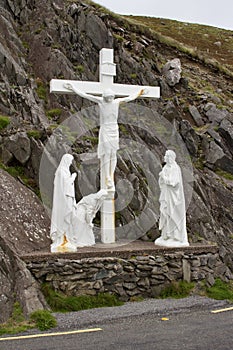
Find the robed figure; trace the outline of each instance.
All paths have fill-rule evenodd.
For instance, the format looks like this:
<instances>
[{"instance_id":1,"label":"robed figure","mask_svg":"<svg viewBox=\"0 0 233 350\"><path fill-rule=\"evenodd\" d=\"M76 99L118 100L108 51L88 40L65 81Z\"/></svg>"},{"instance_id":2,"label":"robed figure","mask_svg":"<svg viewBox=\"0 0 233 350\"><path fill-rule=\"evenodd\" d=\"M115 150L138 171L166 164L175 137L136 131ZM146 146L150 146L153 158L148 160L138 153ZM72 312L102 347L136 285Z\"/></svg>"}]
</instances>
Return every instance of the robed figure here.
<instances>
[{"instance_id":1,"label":"robed figure","mask_svg":"<svg viewBox=\"0 0 233 350\"><path fill-rule=\"evenodd\" d=\"M171 150L167 150L164 157L165 165L159 175L160 199L159 197L160 207L159 229L161 230L161 237L154 241L156 245L173 247L184 246L189 246L186 227L186 217L185 200L183 188L183 184L181 170L175 160L176 156L175 152Z\"/></svg>"},{"instance_id":2,"label":"robed figure","mask_svg":"<svg viewBox=\"0 0 233 350\"><path fill-rule=\"evenodd\" d=\"M52 241L51 248L51 252L61 252L76 251L78 247L91 246L95 244L95 239L93 231L93 224L92 222L97 212L100 208L104 199L106 198L108 194L107 190L101 190L96 193L85 196L76 204L74 182L77 175L76 173L71 174L70 170L70 166L73 160L73 156L69 154L64 154L55 173L54 183L53 202L51 221L50 236Z\"/></svg>"},{"instance_id":3,"label":"robed figure","mask_svg":"<svg viewBox=\"0 0 233 350\"><path fill-rule=\"evenodd\" d=\"M51 221L50 236L53 242L51 246L51 252L57 251L57 247L61 246L63 244L68 244L69 241L69 250L75 251L76 247L71 245L73 233L72 222L74 210L76 204L75 195L74 182L77 175L76 173L71 174L70 170L70 166L73 160L73 156L70 154L65 154L62 158L58 167L55 173L54 184L53 199L53 203Z\"/></svg>"}]
</instances>

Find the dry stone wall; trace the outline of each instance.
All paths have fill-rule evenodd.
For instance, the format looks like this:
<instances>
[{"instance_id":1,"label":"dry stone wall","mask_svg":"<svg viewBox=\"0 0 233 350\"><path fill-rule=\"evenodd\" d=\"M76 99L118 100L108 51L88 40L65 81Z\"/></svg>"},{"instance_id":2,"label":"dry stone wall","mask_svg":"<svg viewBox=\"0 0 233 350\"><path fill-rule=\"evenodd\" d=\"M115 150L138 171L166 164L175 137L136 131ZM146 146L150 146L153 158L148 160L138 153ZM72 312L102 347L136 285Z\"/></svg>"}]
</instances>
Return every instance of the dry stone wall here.
<instances>
[{"instance_id":1,"label":"dry stone wall","mask_svg":"<svg viewBox=\"0 0 233 350\"><path fill-rule=\"evenodd\" d=\"M164 254L143 255L139 256L132 256L126 259L115 257L96 257L73 260L61 258L52 258L42 261L32 261L27 263L28 268L37 280L50 283L57 291L61 291L67 295L82 295L84 294L95 295L101 292L108 292L116 294L123 300L128 300L132 297L138 296L151 297L157 296L165 286L169 285L173 281L179 281L183 280L196 282L205 280L208 285L213 285L215 277L221 277L222 280L228 281L233 278L231 271L221 262L217 248L207 252L176 252Z\"/></svg>"}]
</instances>

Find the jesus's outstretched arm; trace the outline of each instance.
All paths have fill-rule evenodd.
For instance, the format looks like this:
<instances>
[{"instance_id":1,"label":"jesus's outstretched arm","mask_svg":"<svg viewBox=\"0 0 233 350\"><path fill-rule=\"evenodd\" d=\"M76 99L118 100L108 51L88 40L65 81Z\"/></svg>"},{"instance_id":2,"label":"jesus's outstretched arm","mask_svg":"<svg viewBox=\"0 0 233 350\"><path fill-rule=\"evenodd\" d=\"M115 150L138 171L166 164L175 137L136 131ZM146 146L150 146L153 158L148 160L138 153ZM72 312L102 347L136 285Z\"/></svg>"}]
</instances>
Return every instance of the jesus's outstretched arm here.
<instances>
[{"instance_id":1,"label":"jesus's outstretched arm","mask_svg":"<svg viewBox=\"0 0 233 350\"><path fill-rule=\"evenodd\" d=\"M135 95L135 93L126 97L120 98L115 99L117 100L117 102L121 103L133 101L134 100L142 95L146 95L146 90L142 89L137 93Z\"/></svg>"},{"instance_id":2,"label":"jesus's outstretched arm","mask_svg":"<svg viewBox=\"0 0 233 350\"><path fill-rule=\"evenodd\" d=\"M64 86L64 87L69 90L74 92L78 95L83 98L85 98L93 102L98 103L102 101L102 98L100 97L89 94L86 93L79 90L75 88L73 84L69 83L66 83L62 85Z\"/></svg>"}]
</instances>

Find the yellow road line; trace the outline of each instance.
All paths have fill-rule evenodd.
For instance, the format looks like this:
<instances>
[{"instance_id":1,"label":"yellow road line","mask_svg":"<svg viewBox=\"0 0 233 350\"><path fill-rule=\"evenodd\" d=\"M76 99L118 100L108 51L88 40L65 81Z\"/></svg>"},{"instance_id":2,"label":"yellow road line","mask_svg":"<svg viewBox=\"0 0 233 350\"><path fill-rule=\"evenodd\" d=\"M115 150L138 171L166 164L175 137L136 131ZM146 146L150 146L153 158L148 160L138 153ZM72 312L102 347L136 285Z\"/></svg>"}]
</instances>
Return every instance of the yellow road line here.
<instances>
[{"instance_id":1,"label":"yellow road line","mask_svg":"<svg viewBox=\"0 0 233 350\"><path fill-rule=\"evenodd\" d=\"M92 329L88 329L71 331L65 332L47 333L30 335L22 336L14 336L10 337L0 338L0 341L11 340L28 339L32 338L49 337L54 336L67 335L83 333L92 332L102 331L102 329L100 328L96 328Z\"/></svg>"},{"instance_id":2,"label":"yellow road line","mask_svg":"<svg viewBox=\"0 0 233 350\"><path fill-rule=\"evenodd\" d=\"M233 310L233 307L228 307L230 308L226 308L217 310L212 310L211 313L218 313L228 311Z\"/></svg>"}]
</instances>

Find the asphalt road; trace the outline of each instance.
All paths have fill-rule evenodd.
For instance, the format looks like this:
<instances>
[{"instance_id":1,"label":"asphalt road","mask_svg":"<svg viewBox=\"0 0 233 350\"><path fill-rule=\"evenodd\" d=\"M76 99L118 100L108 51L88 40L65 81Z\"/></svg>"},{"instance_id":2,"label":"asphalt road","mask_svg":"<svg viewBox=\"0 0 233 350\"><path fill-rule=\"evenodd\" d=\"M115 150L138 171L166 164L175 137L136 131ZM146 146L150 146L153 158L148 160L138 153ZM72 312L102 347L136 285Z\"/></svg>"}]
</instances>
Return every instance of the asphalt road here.
<instances>
[{"instance_id":1,"label":"asphalt road","mask_svg":"<svg viewBox=\"0 0 233 350\"><path fill-rule=\"evenodd\" d=\"M88 310L80 313L72 313L71 318L75 322L82 323L84 327L78 327L74 328L71 321L65 324L65 316L58 315L58 320L60 324L59 329L52 330L52 332L62 331L70 331L76 329L102 328L100 331L77 334L58 335L54 336L35 338L11 340L0 340L0 350L63 350L67 349L72 350L113 350L117 349L126 350L149 350L153 349L174 350L178 349L181 350L233 350L233 311L227 311L214 314L210 311L231 306L223 302L218 302L210 301L204 298L205 302L199 300L187 298L182 304L182 301L159 301L160 305L155 301L129 304L123 307L117 308ZM88 314L90 322L88 324ZM156 306L152 307L155 302Z\"/></svg>"}]
</instances>

